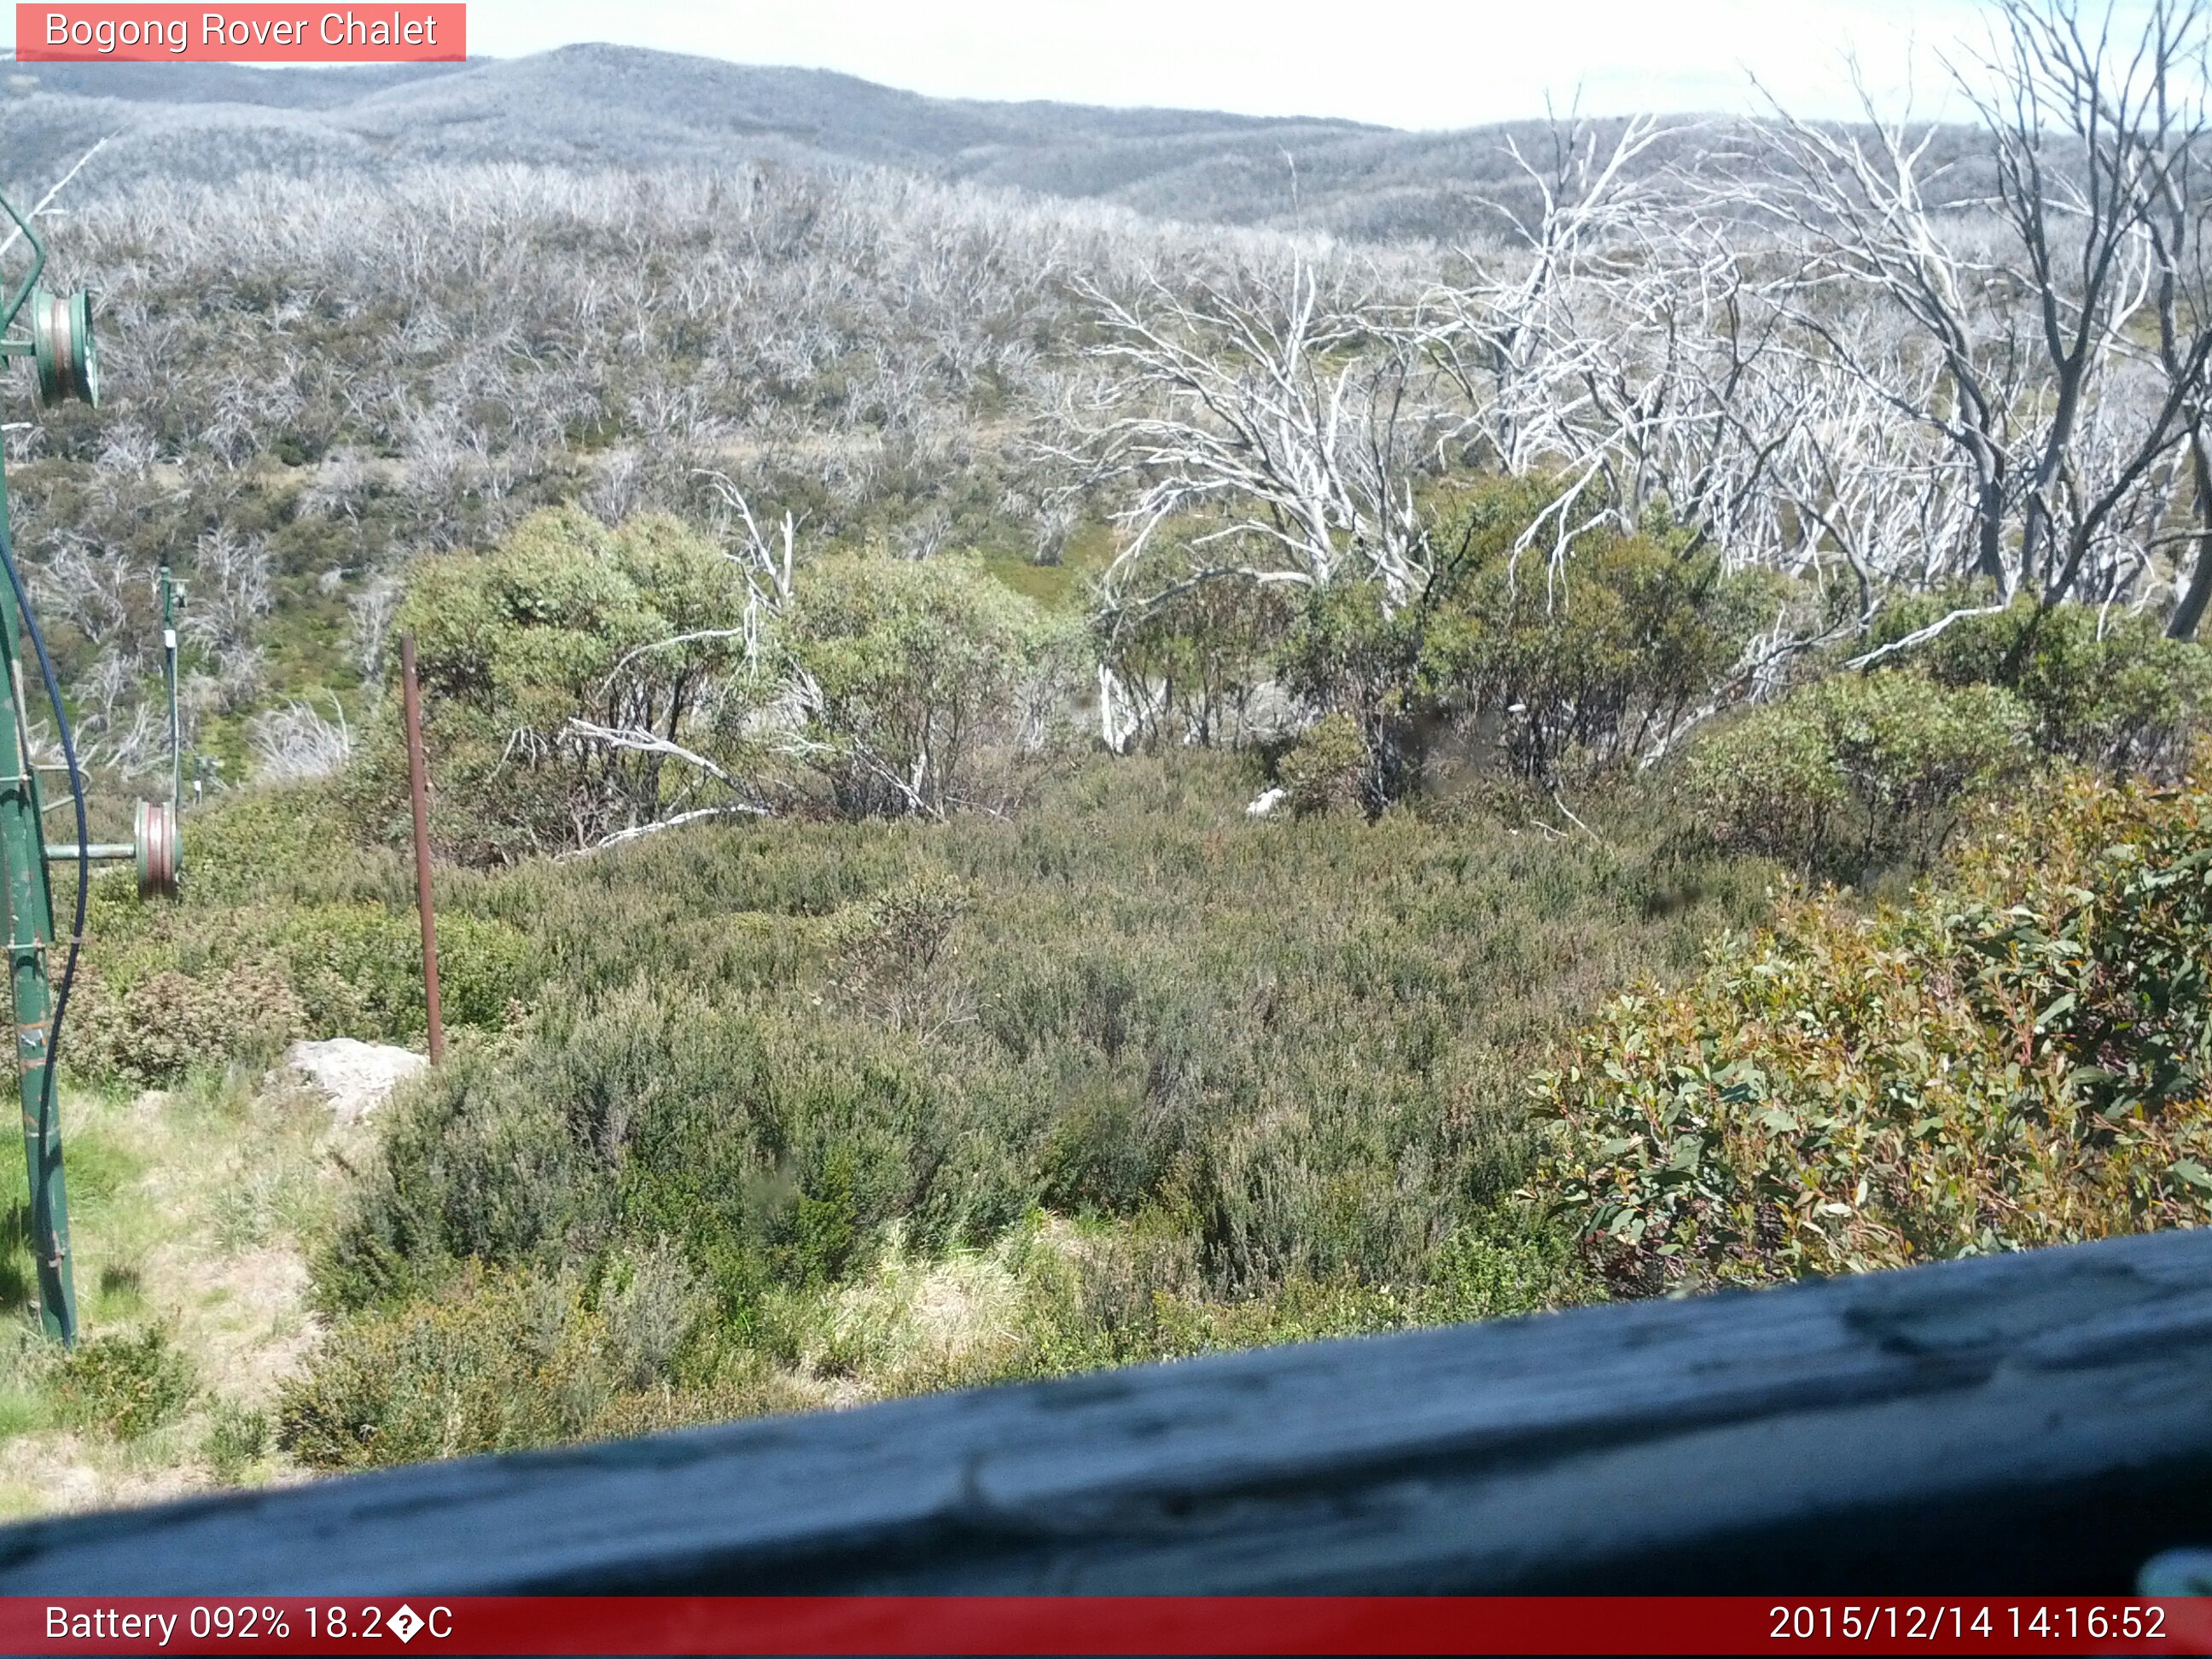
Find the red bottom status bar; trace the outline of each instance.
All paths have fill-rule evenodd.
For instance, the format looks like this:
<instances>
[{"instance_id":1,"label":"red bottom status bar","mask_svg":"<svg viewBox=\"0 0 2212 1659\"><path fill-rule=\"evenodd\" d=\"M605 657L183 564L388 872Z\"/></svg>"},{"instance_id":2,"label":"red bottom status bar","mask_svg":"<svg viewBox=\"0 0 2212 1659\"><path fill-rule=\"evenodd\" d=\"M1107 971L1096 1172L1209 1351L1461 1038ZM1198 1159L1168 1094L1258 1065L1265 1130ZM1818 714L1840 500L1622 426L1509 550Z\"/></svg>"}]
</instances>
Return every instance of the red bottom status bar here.
<instances>
[{"instance_id":1,"label":"red bottom status bar","mask_svg":"<svg viewBox=\"0 0 2212 1659\"><path fill-rule=\"evenodd\" d=\"M2212 1599L1915 1598L1226 1597L391 1597L382 1598L0 1598L0 1650L12 1654L916 1655L1615 1654L1867 1653L2212 1654Z\"/></svg>"}]
</instances>

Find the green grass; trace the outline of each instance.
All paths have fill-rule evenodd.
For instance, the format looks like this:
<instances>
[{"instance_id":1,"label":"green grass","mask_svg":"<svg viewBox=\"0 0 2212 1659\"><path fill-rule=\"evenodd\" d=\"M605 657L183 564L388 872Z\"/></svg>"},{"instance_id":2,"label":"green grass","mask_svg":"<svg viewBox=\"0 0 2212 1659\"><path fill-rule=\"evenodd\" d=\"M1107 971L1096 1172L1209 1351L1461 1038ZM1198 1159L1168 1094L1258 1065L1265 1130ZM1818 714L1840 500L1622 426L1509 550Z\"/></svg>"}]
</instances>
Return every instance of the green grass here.
<instances>
[{"instance_id":1,"label":"green grass","mask_svg":"<svg viewBox=\"0 0 2212 1659\"><path fill-rule=\"evenodd\" d=\"M32 1305L33 1275L21 1200L9 1210L0 1261L0 1516L149 1500L208 1486L259 1483L290 1468L266 1428L278 1380L306 1354L312 1335L306 1256L330 1228L348 1170L367 1159L371 1131L337 1128L319 1102L259 1086L258 1066L198 1073L167 1091L67 1091L62 1107L81 1342L67 1357L40 1334Z\"/></svg>"},{"instance_id":2,"label":"green grass","mask_svg":"<svg viewBox=\"0 0 2212 1659\"><path fill-rule=\"evenodd\" d=\"M1018 593L1047 609L1071 609L1090 573L1063 563L1042 566L1020 555L1009 553L988 557L981 562L991 575Z\"/></svg>"},{"instance_id":3,"label":"green grass","mask_svg":"<svg viewBox=\"0 0 2212 1659\"><path fill-rule=\"evenodd\" d=\"M1091 580L1103 573L1115 555L1114 534L1110 525L1088 520L1077 526L1068 536L1056 562L1041 565L1019 548L981 547L982 567L998 580L1047 611L1073 612L1084 606Z\"/></svg>"}]
</instances>

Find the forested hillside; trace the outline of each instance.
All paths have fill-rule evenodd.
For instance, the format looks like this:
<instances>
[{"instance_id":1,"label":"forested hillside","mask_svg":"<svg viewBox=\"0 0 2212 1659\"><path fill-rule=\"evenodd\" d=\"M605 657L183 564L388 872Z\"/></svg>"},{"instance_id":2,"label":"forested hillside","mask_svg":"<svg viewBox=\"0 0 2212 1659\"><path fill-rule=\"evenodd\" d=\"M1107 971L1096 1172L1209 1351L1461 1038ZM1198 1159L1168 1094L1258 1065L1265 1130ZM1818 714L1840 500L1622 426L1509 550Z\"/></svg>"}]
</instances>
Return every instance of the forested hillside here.
<instances>
[{"instance_id":1,"label":"forested hillside","mask_svg":"<svg viewBox=\"0 0 2212 1659\"><path fill-rule=\"evenodd\" d=\"M295 177L352 173L387 179L396 165L514 163L587 168L889 166L933 179L1099 202L1161 218L1325 233L1354 241L1454 240L1501 229L1500 204L1516 214L1540 210L1540 195L1507 146L1540 154L1551 140L1542 123L1522 122L1458 131L1409 132L1339 120L1248 118L1212 112L938 100L825 71L753 66L629 48L584 45L515 60L270 70L223 64L20 64L0 84L0 151L14 183L50 180L102 137L109 143L85 169L83 188L94 193L147 179L219 184L264 170ZM1946 198L1986 185L1963 131L1939 131L1929 173ZM1678 118L1671 140L1638 171L1714 146L1729 127ZM1596 124L1608 143L1626 123Z\"/></svg>"},{"instance_id":2,"label":"forested hillside","mask_svg":"<svg viewBox=\"0 0 2212 1659\"><path fill-rule=\"evenodd\" d=\"M97 290L111 397L7 425L16 531L107 811L166 769L153 571L173 558L185 581L186 740L204 779L173 908L102 878L68 1038L88 1343L63 1361L25 1339L0 1393L0 1471L19 1505L448 1455L1271 1341L1924 1261L2212 1219L2202 614L2212 594L2212 207L2187 39L2091 49L2026 5L1978 120L1938 130L1642 120L1436 137L1200 115L941 105L835 78L586 51L427 74L161 82L42 70L12 85L0 125L70 141L9 170L40 197L131 108L133 121L55 198L56 276ZM451 1058L359 1127L262 1079L294 1038L423 1041L393 642L421 657ZM155 166L159 134L212 134L194 169ZM1290 144L1305 198L1285 210L1262 172Z\"/></svg>"}]
</instances>

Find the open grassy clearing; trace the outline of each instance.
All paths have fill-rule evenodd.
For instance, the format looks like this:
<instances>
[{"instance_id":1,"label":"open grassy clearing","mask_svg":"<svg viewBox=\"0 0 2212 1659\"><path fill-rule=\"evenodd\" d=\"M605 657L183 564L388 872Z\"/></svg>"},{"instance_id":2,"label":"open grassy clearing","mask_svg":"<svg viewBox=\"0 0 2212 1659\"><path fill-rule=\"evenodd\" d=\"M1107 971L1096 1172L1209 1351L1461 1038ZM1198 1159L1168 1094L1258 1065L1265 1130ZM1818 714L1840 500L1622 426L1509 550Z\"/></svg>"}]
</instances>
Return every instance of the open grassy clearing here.
<instances>
[{"instance_id":1,"label":"open grassy clearing","mask_svg":"<svg viewBox=\"0 0 2212 1659\"><path fill-rule=\"evenodd\" d=\"M335 1125L327 1105L313 1094L265 1085L257 1068L202 1069L173 1090L70 1091L63 1101L82 1345L65 1361L39 1338L28 1304L33 1279L21 1203L11 1212L7 1255L0 1261L0 1301L10 1316L0 1341L0 1512L9 1516L149 1501L216 1485L258 1484L291 1473L270 1432L276 1389L305 1359L320 1325L308 1301L310 1249L328 1231L346 1173L370 1156L373 1129Z\"/></svg>"}]
</instances>

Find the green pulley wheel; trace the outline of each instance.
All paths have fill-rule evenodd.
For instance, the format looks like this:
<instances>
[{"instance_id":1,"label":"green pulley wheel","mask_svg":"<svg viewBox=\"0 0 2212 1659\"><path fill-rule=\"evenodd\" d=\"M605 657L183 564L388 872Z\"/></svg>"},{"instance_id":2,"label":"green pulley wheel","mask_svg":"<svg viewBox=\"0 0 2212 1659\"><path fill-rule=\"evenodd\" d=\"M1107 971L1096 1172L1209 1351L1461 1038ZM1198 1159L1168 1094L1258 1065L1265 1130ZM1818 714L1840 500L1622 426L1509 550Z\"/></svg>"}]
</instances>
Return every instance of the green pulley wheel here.
<instances>
[{"instance_id":1,"label":"green pulley wheel","mask_svg":"<svg viewBox=\"0 0 2212 1659\"><path fill-rule=\"evenodd\" d=\"M72 398L96 406L99 398L99 368L88 292L82 289L65 297L34 287L27 306L31 319L39 393L41 404L52 407Z\"/></svg>"}]
</instances>

